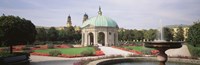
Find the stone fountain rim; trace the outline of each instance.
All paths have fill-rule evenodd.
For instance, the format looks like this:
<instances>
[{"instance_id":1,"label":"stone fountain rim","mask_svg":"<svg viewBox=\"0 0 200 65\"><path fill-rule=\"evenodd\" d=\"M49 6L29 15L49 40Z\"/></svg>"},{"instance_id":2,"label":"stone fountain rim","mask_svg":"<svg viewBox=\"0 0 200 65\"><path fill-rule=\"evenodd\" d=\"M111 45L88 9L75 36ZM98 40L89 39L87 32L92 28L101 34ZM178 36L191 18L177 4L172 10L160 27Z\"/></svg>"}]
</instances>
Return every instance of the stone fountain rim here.
<instances>
[{"instance_id":1,"label":"stone fountain rim","mask_svg":"<svg viewBox=\"0 0 200 65\"><path fill-rule=\"evenodd\" d=\"M128 57L124 58L116 58L102 59L94 61L88 63L87 65L100 65L100 63L105 62L111 63L110 62L110 61L121 60L130 60L130 59L134 60L135 59L142 62L147 61L155 62L156 61L157 63L157 58L155 57ZM168 62L174 62L185 63L196 64L200 64L200 60L188 59L172 58L168 58ZM107 65L106 63L105 65ZM113 64L114 64L114 63L113 62Z\"/></svg>"},{"instance_id":2,"label":"stone fountain rim","mask_svg":"<svg viewBox=\"0 0 200 65\"><path fill-rule=\"evenodd\" d=\"M174 44L178 43L176 44L185 43L181 41L149 41L147 42L143 42L146 43L159 43L163 44L161 43L169 44L174 43Z\"/></svg>"},{"instance_id":3,"label":"stone fountain rim","mask_svg":"<svg viewBox=\"0 0 200 65\"><path fill-rule=\"evenodd\" d=\"M149 42L143 42L145 43L144 46L150 48L163 48L167 49L171 48L171 49L175 48L179 48L182 47L182 43L185 43L183 42L179 42L175 41L169 42L171 41L158 41L154 42L156 41L153 41Z\"/></svg>"}]
</instances>

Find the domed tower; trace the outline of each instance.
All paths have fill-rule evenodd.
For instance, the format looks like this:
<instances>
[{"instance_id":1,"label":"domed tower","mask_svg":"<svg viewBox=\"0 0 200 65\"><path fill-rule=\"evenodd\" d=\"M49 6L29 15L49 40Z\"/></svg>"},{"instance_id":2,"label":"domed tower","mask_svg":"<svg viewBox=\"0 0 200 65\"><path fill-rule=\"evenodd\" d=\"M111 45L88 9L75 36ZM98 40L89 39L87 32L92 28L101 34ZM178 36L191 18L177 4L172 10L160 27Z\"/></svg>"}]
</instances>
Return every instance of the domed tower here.
<instances>
[{"instance_id":1,"label":"domed tower","mask_svg":"<svg viewBox=\"0 0 200 65\"><path fill-rule=\"evenodd\" d=\"M83 23L81 27L82 29L82 46L86 46L90 45L97 46L111 46L117 44L118 44L118 28L119 28L116 22L110 18L102 15L101 7L99 7L98 15L94 17L90 18Z\"/></svg>"},{"instance_id":2,"label":"domed tower","mask_svg":"<svg viewBox=\"0 0 200 65\"><path fill-rule=\"evenodd\" d=\"M88 15L85 13L83 17L83 23L88 19Z\"/></svg>"},{"instance_id":3,"label":"domed tower","mask_svg":"<svg viewBox=\"0 0 200 65\"><path fill-rule=\"evenodd\" d=\"M72 25L71 20L71 16L69 15L67 19L67 27L71 27Z\"/></svg>"}]
</instances>

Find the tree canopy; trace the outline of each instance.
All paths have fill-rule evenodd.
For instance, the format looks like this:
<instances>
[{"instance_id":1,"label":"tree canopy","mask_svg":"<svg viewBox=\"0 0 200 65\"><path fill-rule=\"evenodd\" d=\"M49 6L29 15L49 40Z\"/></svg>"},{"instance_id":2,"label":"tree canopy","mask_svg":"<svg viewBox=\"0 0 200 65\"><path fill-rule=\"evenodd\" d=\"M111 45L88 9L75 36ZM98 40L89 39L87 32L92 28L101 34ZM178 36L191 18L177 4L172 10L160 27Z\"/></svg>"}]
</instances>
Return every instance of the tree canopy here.
<instances>
[{"instance_id":1,"label":"tree canopy","mask_svg":"<svg viewBox=\"0 0 200 65\"><path fill-rule=\"evenodd\" d=\"M164 32L164 39L167 41L173 40L173 34L171 29L166 27L163 28Z\"/></svg>"},{"instance_id":2,"label":"tree canopy","mask_svg":"<svg viewBox=\"0 0 200 65\"><path fill-rule=\"evenodd\" d=\"M0 22L2 36L3 40L1 41L3 41L8 45L12 45L20 43L25 43L23 44L32 43L36 40L35 39L36 34L35 25L29 20L27 20L23 18L12 16L1 16L0 19L1 24Z\"/></svg>"},{"instance_id":3,"label":"tree canopy","mask_svg":"<svg viewBox=\"0 0 200 65\"><path fill-rule=\"evenodd\" d=\"M70 26L72 27L65 27L64 29L58 30L54 27L46 28L47 29L43 28L37 28L37 34L38 32L36 39L36 40L40 42L44 42L48 41L57 43L58 42L72 43L78 41L80 42L81 36L81 31L80 30L76 31L75 32L74 27Z\"/></svg>"},{"instance_id":4,"label":"tree canopy","mask_svg":"<svg viewBox=\"0 0 200 65\"><path fill-rule=\"evenodd\" d=\"M183 41L184 39L184 34L183 36L184 32L183 28L179 26L176 33L175 34L174 40L177 41Z\"/></svg>"},{"instance_id":5,"label":"tree canopy","mask_svg":"<svg viewBox=\"0 0 200 65\"><path fill-rule=\"evenodd\" d=\"M29 20L27 20L23 18L21 18L17 16L10 16L12 15L6 16L4 15L0 17L0 31L1 35L0 36L1 40L1 44L7 45L10 46L10 50L11 48L10 52L12 53L12 45L21 44L29 44L34 42L35 41L36 33L35 25Z\"/></svg>"},{"instance_id":6,"label":"tree canopy","mask_svg":"<svg viewBox=\"0 0 200 65\"><path fill-rule=\"evenodd\" d=\"M188 35L187 42L195 47L198 46L200 47L200 39L199 41L200 37L200 21L195 22L197 23L193 23L195 24L191 26L188 31Z\"/></svg>"}]
</instances>

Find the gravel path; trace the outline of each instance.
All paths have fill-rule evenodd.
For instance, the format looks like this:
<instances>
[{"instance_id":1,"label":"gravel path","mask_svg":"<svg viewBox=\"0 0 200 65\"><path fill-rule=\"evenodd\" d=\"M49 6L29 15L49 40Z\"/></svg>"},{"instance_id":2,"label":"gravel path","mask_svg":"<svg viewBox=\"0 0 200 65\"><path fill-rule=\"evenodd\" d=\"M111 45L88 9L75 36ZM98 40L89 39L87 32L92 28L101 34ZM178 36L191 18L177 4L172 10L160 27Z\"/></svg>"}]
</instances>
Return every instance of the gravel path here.
<instances>
[{"instance_id":1,"label":"gravel path","mask_svg":"<svg viewBox=\"0 0 200 65\"><path fill-rule=\"evenodd\" d=\"M80 59L81 58L67 58L55 57L43 56L39 56L31 55L30 58L31 62L30 65L74 65L72 64Z\"/></svg>"},{"instance_id":2,"label":"gravel path","mask_svg":"<svg viewBox=\"0 0 200 65\"><path fill-rule=\"evenodd\" d=\"M124 55L133 54L133 53L125 51L118 49L116 49L111 47L107 47L101 46L103 47L99 47L105 54L106 55Z\"/></svg>"},{"instance_id":3,"label":"gravel path","mask_svg":"<svg viewBox=\"0 0 200 65\"><path fill-rule=\"evenodd\" d=\"M183 45L181 48L175 49L170 49L166 51L166 54L170 56L187 56L191 57L191 55L188 49L187 45Z\"/></svg>"},{"instance_id":4,"label":"gravel path","mask_svg":"<svg viewBox=\"0 0 200 65\"><path fill-rule=\"evenodd\" d=\"M31 55L30 57L30 61L31 61L30 65L73 65L73 63L78 61L82 59L92 58L101 57L103 56L98 56L84 57L73 58L69 58L55 57L45 56L41 56Z\"/></svg>"}]
</instances>

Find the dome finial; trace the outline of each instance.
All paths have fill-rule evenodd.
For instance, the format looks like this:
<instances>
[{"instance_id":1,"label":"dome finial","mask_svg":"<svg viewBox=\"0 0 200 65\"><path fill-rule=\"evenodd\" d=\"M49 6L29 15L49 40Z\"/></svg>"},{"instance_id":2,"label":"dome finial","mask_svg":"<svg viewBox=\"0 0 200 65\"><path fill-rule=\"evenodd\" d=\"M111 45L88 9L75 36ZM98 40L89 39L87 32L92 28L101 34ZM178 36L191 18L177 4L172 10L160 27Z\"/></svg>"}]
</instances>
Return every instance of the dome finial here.
<instances>
[{"instance_id":1,"label":"dome finial","mask_svg":"<svg viewBox=\"0 0 200 65\"><path fill-rule=\"evenodd\" d=\"M99 5L99 10L98 14L101 15L102 15L101 7Z\"/></svg>"}]
</instances>

